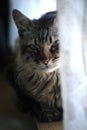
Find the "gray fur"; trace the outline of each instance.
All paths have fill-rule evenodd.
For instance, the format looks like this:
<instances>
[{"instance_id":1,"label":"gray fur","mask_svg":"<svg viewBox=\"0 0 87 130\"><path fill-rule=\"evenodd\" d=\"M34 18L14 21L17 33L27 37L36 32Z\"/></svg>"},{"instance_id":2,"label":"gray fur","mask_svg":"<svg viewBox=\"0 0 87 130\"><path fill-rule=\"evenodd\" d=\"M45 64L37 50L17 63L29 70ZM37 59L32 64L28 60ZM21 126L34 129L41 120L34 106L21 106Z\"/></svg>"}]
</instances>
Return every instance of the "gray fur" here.
<instances>
[{"instance_id":1,"label":"gray fur","mask_svg":"<svg viewBox=\"0 0 87 130\"><path fill-rule=\"evenodd\" d=\"M19 34L19 38L15 51L15 66L14 70L15 74L15 81L16 83L27 91L27 94L34 98L37 102L39 102L43 111L46 111L47 116L47 121L51 120L52 121L53 116L52 114L51 118L47 112L49 113L49 111L54 111L57 113L57 116L60 116L63 113L59 113L59 115L58 115L59 109L60 108L62 107L61 96L60 84L59 75L59 70L60 62L58 46L56 49L57 44L55 43L59 41L58 35L57 22L57 13L56 11L47 13L42 16L41 18L32 20L29 19L17 10L14 10L13 13L13 18L18 29ZM52 113L50 112L50 116ZM56 120L58 119L53 119ZM47 61L47 65L46 63Z\"/></svg>"}]
</instances>

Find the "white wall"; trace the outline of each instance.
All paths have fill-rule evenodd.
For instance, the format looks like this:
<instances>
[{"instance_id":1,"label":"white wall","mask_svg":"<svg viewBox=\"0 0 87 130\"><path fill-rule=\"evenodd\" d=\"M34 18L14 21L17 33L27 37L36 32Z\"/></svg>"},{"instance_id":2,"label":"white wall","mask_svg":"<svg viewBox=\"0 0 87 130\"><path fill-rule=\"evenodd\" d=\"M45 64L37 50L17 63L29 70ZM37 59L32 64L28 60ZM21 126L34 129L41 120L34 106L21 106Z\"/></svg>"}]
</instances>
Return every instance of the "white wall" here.
<instances>
[{"instance_id":1,"label":"white wall","mask_svg":"<svg viewBox=\"0 0 87 130\"><path fill-rule=\"evenodd\" d=\"M58 0L58 7L59 11L58 15L59 35L61 44L60 49L60 55L61 63L60 68L62 92L63 103L64 113L64 130L87 130L87 118L86 114L87 110L87 101L84 100L87 100L86 93L87 95L87 87L85 83L85 78L87 78L86 67L87 69L87 56L86 58L87 52L87 20L86 16L87 10L87 0L62 0ZM85 44L85 48L84 46ZM84 47L84 51L83 49ZM84 52L84 56L83 54ZM85 66L84 64L85 62Z\"/></svg>"}]
</instances>

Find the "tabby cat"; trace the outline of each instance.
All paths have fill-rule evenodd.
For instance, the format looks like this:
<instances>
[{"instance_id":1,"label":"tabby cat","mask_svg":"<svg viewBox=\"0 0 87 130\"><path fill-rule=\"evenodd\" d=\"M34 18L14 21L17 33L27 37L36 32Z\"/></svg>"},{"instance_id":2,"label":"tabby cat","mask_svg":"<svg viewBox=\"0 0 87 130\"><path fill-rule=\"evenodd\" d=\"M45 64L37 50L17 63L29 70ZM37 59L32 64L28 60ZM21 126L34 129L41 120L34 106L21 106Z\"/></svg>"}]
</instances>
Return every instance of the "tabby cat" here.
<instances>
[{"instance_id":1,"label":"tabby cat","mask_svg":"<svg viewBox=\"0 0 87 130\"><path fill-rule=\"evenodd\" d=\"M30 105L32 111L36 117L39 121L47 122L52 121L57 121L62 119L62 111L61 92L60 88L59 71L60 63L59 48L59 44L60 44L58 36L57 19L57 13L56 11L45 13L47 14L42 15L39 19L35 19L31 20L24 15L19 11L15 9L14 11L13 9L13 18L17 27L19 35L15 50L14 64L13 71L13 77L15 82L18 87L17 88L20 93L22 93L21 99L24 101L24 107L26 102L27 105L26 109Z\"/></svg>"}]
</instances>

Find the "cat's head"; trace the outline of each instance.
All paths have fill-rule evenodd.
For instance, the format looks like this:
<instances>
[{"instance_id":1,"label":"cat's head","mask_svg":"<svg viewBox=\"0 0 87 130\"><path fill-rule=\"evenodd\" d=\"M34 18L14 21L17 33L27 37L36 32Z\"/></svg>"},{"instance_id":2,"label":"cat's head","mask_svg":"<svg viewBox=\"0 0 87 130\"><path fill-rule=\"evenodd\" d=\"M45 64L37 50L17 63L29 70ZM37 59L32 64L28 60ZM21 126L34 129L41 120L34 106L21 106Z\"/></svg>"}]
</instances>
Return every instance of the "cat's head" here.
<instances>
[{"instance_id":1,"label":"cat's head","mask_svg":"<svg viewBox=\"0 0 87 130\"><path fill-rule=\"evenodd\" d=\"M52 12L48 12L38 19L31 20L25 16L20 12L17 10L13 10L13 18L18 29L19 37L19 43L21 54L20 52L21 58L22 58L24 63L27 64L31 65L34 69L38 69L44 71L51 72L59 68L59 42L58 33L58 29L57 22L58 24L57 17L57 13L56 11Z\"/></svg>"}]
</instances>

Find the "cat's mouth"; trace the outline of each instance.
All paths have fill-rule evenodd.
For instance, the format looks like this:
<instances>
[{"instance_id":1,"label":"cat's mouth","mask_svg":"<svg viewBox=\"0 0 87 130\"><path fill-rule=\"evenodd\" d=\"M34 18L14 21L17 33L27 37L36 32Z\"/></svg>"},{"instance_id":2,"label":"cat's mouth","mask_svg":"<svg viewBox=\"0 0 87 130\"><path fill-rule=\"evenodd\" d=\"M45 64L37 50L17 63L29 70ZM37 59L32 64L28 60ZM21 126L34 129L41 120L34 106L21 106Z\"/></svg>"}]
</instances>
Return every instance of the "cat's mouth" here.
<instances>
[{"instance_id":1,"label":"cat's mouth","mask_svg":"<svg viewBox=\"0 0 87 130\"><path fill-rule=\"evenodd\" d=\"M44 64L40 66L40 68L41 70L49 73L50 72L52 72L60 68L60 63L61 62L57 61L54 63L50 63L46 65L44 65Z\"/></svg>"}]
</instances>

